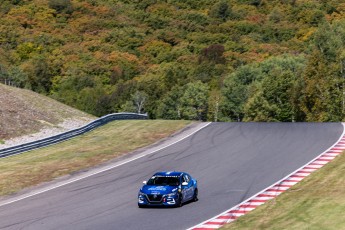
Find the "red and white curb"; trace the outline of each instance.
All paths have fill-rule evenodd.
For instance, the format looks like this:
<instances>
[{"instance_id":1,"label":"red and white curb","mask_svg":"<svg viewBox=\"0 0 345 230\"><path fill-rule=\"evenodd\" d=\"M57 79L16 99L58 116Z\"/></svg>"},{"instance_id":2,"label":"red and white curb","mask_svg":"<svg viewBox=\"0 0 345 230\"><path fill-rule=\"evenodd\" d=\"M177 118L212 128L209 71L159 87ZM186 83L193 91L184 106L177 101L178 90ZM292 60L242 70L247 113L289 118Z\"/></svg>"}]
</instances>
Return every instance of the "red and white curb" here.
<instances>
[{"instance_id":1,"label":"red and white curb","mask_svg":"<svg viewBox=\"0 0 345 230\"><path fill-rule=\"evenodd\" d=\"M250 198L234 207L204 222L193 227L187 230L202 230L217 229L221 227L226 224L231 222L251 211L255 209L255 208L276 197L296 184L312 173L331 161L345 150L345 129L340 139L330 148L307 164L281 180Z\"/></svg>"}]
</instances>

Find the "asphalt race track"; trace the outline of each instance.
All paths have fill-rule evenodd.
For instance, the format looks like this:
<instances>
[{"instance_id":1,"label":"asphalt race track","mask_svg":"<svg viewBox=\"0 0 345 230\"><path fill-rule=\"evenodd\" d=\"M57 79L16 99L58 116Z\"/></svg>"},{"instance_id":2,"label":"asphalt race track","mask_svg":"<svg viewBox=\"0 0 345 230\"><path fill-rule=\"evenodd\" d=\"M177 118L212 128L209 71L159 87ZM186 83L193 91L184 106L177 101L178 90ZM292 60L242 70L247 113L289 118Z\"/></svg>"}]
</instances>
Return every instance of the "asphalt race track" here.
<instances>
[{"instance_id":1,"label":"asphalt race track","mask_svg":"<svg viewBox=\"0 0 345 230\"><path fill-rule=\"evenodd\" d=\"M148 229L187 229L220 213L245 200L304 165L330 147L338 140L343 131L342 123L212 123L195 134L169 147L149 155L96 175L75 182L13 203L0 206L0 229L32 229L36 230L45 229L98 229L102 230L127 229L131 230ZM143 180L147 180L155 171L186 171L199 180L199 202L186 204L181 208L156 208L138 209L137 204L137 194Z\"/></svg>"}]
</instances>

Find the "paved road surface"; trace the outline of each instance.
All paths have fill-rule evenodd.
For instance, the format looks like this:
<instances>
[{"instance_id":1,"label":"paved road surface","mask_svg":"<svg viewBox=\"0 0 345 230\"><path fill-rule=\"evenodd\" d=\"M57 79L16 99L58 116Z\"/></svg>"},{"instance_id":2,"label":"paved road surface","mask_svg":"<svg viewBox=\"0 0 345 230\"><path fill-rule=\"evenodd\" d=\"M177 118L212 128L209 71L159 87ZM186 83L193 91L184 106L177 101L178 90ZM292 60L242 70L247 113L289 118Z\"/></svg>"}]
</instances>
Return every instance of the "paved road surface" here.
<instances>
[{"instance_id":1,"label":"paved road surface","mask_svg":"<svg viewBox=\"0 0 345 230\"><path fill-rule=\"evenodd\" d=\"M107 171L32 197L6 205L0 206L0 229L31 229L35 230L60 229L127 229L132 230L153 229L187 229L228 209L262 190L308 162L327 149L336 142L342 133L343 127L341 123L213 123L202 130L178 143L160 151ZM163 209L159 208L141 209L137 208L137 194L143 180L147 180L155 171L186 171L198 179L199 187L199 202L186 204L181 208Z\"/></svg>"}]
</instances>

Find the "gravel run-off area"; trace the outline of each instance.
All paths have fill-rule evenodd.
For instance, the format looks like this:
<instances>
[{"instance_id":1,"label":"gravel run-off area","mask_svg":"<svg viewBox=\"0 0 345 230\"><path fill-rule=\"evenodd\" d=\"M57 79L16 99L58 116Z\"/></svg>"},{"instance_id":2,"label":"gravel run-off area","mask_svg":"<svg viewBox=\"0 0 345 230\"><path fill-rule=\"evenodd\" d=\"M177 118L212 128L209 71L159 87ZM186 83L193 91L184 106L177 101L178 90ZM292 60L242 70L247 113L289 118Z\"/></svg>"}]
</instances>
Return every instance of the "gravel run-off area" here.
<instances>
[{"instance_id":1,"label":"gravel run-off area","mask_svg":"<svg viewBox=\"0 0 345 230\"><path fill-rule=\"evenodd\" d=\"M20 136L6 140L2 140L5 142L1 144L0 145L0 149L2 149L22 144L30 142L35 141L49 137L60 134L64 132L79 128L87 124L93 120L89 119L85 119L81 120L77 119L67 119L63 122L58 124L53 127L45 128L42 129L38 132L32 134Z\"/></svg>"}]
</instances>

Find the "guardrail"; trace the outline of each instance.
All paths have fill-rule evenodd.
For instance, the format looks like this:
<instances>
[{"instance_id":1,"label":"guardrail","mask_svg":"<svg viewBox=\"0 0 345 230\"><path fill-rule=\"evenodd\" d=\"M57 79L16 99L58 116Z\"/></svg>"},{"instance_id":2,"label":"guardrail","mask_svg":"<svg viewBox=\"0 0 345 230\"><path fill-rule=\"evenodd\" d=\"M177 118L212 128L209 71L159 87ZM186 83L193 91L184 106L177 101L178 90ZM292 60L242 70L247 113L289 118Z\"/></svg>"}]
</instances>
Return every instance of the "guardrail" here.
<instances>
[{"instance_id":1,"label":"guardrail","mask_svg":"<svg viewBox=\"0 0 345 230\"><path fill-rule=\"evenodd\" d=\"M36 141L30 142L23 144L3 149L0 150L0 158L4 158L10 156L15 155L32 150L44 147L64 141L85 133L106 124L107 123L116 120L140 119L148 119L147 115L143 114L129 113L113 113L115 114L110 114L97 119L82 127L72 130L53 136Z\"/></svg>"}]
</instances>

